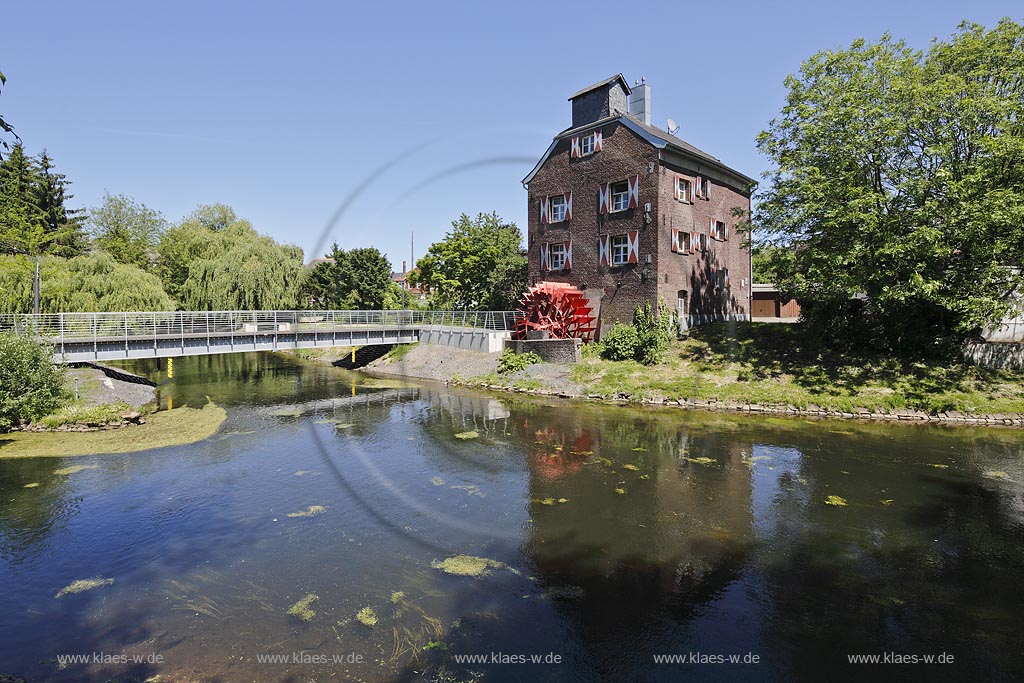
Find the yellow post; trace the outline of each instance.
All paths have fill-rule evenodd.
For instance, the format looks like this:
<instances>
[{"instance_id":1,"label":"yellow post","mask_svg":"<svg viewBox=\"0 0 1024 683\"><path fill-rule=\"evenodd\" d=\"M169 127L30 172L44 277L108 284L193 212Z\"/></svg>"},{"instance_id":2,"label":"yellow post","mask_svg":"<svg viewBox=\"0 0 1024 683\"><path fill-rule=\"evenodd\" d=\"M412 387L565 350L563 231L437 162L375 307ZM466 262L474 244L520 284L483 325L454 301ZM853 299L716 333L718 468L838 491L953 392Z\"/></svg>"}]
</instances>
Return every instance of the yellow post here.
<instances>
[{"instance_id":1,"label":"yellow post","mask_svg":"<svg viewBox=\"0 0 1024 683\"><path fill-rule=\"evenodd\" d=\"M167 375L168 379L173 378L173 358L167 358Z\"/></svg>"},{"instance_id":2,"label":"yellow post","mask_svg":"<svg viewBox=\"0 0 1024 683\"><path fill-rule=\"evenodd\" d=\"M354 364L356 361L356 347L353 346L351 350L351 362Z\"/></svg>"},{"instance_id":3,"label":"yellow post","mask_svg":"<svg viewBox=\"0 0 1024 683\"><path fill-rule=\"evenodd\" d=\"M169 396L167 402L167 410L173 410L173 397Z\"/></svg>"}]
</instances>

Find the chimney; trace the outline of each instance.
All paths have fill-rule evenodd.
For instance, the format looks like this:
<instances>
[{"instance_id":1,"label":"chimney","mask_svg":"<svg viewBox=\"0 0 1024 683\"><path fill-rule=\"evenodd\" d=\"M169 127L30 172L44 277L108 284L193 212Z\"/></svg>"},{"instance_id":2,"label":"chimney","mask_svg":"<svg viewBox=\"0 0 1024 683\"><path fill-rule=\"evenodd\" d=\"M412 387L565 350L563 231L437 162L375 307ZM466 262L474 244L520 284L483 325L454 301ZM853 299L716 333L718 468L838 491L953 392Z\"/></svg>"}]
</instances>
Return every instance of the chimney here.
<instances>
[{"instance_id":1,"label":"chimney","mask_svg":"<svg viewBox=\"0 0 1024 683\"><path fill-rule=\"evenodd\" d=\"M402 276L406 275L407 271L407 263L404 259L402 262Z\"/></svg>"},{"instance_id":2,"label":"chimney","mask_svg":"<svg viewBox=\"0 0 1024 683\"><path fill-rule=\"evenodd\" d=\"M630 95L629 102L630 113L636 118L640 120L647 125L650 125L651 117L650 87L646 83L645 77L642 77L635 85Z\"/></svg>"}]
</instances>

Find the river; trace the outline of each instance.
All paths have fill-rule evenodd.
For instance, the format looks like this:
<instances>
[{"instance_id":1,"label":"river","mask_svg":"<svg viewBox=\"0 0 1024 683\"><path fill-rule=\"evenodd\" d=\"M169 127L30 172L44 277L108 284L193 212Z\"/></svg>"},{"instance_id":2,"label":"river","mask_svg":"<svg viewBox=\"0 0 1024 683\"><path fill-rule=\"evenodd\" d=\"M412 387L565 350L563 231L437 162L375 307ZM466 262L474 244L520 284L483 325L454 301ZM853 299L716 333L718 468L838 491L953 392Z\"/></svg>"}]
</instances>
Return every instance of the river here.
<instances>
[{"instance_id":1,"label":"river","mask_svg":"<svg viewBox=\"0 0 1024 683\"><path fill-rule=\"evenodd\" d=\"M271 353L175 359L170 379L163 360L123 364L157 381L161 407L199 406L211 399L227 408L228 419L214 438L191 445L120 455L0 461L0 673L38 681L271 681L491 681L864 680L1019 680L1024 678L1024 590L1024 434L1018 430L815 421L499 397L436 385L395 382ZM937 663L848 665L850 655L934 657ZM99 580L81 593L66 588L87 579Z\"/></svg>"}]
</instances>

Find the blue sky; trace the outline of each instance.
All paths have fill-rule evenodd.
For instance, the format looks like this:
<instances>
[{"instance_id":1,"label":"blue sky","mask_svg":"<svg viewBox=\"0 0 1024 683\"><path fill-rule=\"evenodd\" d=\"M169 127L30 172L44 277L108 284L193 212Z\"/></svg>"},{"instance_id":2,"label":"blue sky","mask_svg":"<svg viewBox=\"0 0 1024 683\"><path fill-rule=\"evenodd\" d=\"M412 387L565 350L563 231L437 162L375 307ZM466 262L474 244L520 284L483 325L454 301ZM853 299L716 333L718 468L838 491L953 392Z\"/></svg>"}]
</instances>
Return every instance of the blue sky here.
<instances>
[{"instance_id":1,"label":"blue sky","mask_svg":"<svg viewBox=\"0 0 1024 683\"><path fill-rule=\"evenodd\" d=\"M0 9L0 68L8 77L0 108L33 154L45 146L74 184L75 203L94 207L105 191L127 194L176 220L200 203L229 203L261 231L310 251L338 208L377 169L388 166L358 193L328 237L346 248L373 245L387 253L397 268L408 257L413 230L418 258L429 243L442 237L458 214L496 211L526 230L526 192L519 183L570 117L568 94L620 71L630 83L643 74L652 88L652 123L661 126L669 116L682 126L678 135L756 178L767 166L754 147L755 136L783 105L783 78L814 52L888 32L924 49L932 37L949 35L963 18L992 26L1002 15L1021 20L1018 2L880 1L816 2L675 2L499 3L17 2ZM694 70L695 56L708 67Z\"/></svg>"}]
</instances>

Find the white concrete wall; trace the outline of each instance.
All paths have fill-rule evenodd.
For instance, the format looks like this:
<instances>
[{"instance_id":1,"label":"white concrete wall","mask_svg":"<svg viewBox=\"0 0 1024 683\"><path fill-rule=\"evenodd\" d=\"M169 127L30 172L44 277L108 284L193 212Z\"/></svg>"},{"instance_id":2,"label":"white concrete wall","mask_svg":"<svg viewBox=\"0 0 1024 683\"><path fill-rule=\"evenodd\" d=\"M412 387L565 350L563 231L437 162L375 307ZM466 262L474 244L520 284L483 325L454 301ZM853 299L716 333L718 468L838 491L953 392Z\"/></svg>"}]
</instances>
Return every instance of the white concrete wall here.
<instances>
[{"instance_id":1,"label":"white concrete wall","mask_svg":"<svg viewBox=\"0 0 1024 683\"><path fill-rule=\"evenodd\" d=\"M425 326L420 329L419 336L420 343L452 347L491 353L501 352L503 348L503 341L511 336L510 331L499 331L469 328L430 326Z\"/></svg>"}]
</instances>

